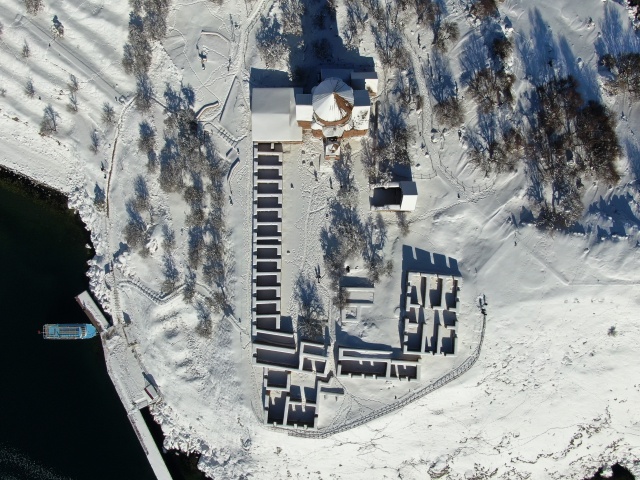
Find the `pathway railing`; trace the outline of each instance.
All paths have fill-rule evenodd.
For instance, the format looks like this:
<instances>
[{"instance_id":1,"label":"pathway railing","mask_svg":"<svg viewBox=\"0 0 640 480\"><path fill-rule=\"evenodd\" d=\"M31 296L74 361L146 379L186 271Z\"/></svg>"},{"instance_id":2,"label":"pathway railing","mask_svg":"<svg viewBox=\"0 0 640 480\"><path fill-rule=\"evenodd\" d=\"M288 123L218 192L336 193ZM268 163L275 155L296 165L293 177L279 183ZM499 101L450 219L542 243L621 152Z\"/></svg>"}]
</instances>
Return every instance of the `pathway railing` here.
<instances>
[{"instance_id":1,"label":"pathway railing","mask_svg":"<svg viewBox=\"0 0 640 480\"><path fill-rule=\"evenodd\" d=\"M301 437L321 439L355 428L375 419L382 417L420 399L456 379L469 370L476 362L480 355L485 332L486 322L486 313L484 313L480 338L478 345L470 357L469 357L459 366L438 379L434 382L426 386L411 392L392 404L383 407L355 420L333 427L329 427L315 431L308 431L290 430L287 435Z\"/></svg>"}]
</instances>

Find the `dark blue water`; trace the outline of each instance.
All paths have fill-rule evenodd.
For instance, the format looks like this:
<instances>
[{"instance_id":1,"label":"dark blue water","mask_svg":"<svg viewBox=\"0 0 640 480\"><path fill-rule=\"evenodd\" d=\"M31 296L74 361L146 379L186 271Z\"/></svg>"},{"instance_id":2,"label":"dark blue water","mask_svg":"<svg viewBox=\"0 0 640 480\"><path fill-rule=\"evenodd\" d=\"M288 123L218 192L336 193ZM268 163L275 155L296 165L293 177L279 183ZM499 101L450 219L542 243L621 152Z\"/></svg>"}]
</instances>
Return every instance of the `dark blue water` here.
<instances>
[{"instance_id":1,"label":"dark blue water","mask_svg":"<svg viewBox=\"0 0 640 480\"><path fill-rule=\"evenodd\" d=\"M87 246L88 236L79 220L63 207L63 199L46 199L10 182L3 176L0 180L0 316L2 328L0 332L0 479L155 479L107 373L99 339L64 342L43 340L36 332L45 323L85 323L87 319L73 297L88 288L86 263L91 253Z\"/></svg>"}]
</instances>

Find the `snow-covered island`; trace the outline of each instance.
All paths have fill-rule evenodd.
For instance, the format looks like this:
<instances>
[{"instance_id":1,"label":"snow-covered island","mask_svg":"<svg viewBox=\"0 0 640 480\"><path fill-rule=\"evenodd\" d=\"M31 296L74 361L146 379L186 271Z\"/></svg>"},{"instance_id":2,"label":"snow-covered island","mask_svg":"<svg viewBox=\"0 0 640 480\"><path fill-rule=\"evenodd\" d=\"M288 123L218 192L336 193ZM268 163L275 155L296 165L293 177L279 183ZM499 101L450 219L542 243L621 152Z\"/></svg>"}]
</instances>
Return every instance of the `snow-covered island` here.
<instances>
[{"instance_id":1,"label":"snow-covered island","mask_svg":"<svg viewBox=\"0 0 640 480\"><path fill-rule=\"evenodd\" d=\"M96 254L89 268L92 293L111 318L101 334L109 371L130 417L147 405L164 431L166 447L201 453L199 467L211 478L321 478L582 479L616 462L640 476L640 382L636 377L640 272L640 41L636 1L497 0L242 0L67 2L60 0L5 0L0 6L0 166L65 193L90 230Z\"/></svg>"}]
</instances>

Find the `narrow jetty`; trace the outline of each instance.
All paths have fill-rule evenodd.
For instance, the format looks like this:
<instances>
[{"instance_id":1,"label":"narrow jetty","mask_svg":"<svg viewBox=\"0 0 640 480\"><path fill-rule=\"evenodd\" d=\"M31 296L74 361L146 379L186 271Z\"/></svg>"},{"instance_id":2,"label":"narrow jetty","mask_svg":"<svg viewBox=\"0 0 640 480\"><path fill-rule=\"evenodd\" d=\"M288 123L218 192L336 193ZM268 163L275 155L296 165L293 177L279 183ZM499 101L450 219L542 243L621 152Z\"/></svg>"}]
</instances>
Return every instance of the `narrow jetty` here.
<instances>
[{"instance_id":1,"label":"narrow jetty","mask_svg":"<svg viewBox=\"0 0 640 480\"><path fill-rule=\"evenodd\" d=\"M93 300L89 292L85 291L75 297L78 303L86 314L89 319L96 329L101 333L105 332L109 327L109 323Z\"/></svg>"},{"instance_id":2,"label":"narrow jetty","mask_svg":"<svg viewBox=\"0 0 640 480\"><path fill-rule=\"evenodd\" d=\"M173 480L156 444L140 412L141 409L159 401L161 396L151 375L145 372L132 345L128 342L123 325L111 326L88 292L86 291L76 297L77 301L100 334L108 373L119 397L126 411L135 433L158 480Z\"/></svg>"}]
</instances>

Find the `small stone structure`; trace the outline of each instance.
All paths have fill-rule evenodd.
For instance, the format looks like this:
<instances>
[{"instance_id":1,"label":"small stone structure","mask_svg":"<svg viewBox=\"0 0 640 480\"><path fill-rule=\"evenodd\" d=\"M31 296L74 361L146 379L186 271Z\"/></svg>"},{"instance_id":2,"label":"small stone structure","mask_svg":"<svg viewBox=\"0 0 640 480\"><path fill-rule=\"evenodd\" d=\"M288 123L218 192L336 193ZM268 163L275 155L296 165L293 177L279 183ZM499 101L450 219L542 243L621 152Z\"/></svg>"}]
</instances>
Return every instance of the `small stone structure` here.
<instances>
[{"instance_id":1,"label":"small stone structure","mask_svg":"<svg viewBox=\"0 0 640 480\"><path fill-rule=\"evenodd\" d=\"M371 287L342 287L348 297L348 299L341 311L341 320L343 324L353 322L359 322L361 317L361 313L363 309L372 307L374 300L374 289Z\"/></svg>"},{"instance_id":2,"label":"small stone structure","mask_svg":"<svg viewBox=\"0 0 640 480\"><path fill-rule=\"evenodd\" d=\"M393 358L393 352L381 350L359 349L354 348L340 347L339 349L337 373L338 377L360 378L365 379L402 380L420 380L420 358L414 360L412 359Z\"/></svg>"},{"instance_id":3,"label":"small stone structure","mask_svg":"<svg viewBox=\"0 0 640 480\"><path fill-rule=\"evenodd\" d=\"M452 275L444 276L414 272L407 272L406 297L404 320L404 333L403 352L407 354L428 355L444 355L453 356L458 352L457 318L460 302L458 293L461 287L462 281L461 277Z\"/></svg>"}]
</instances>

